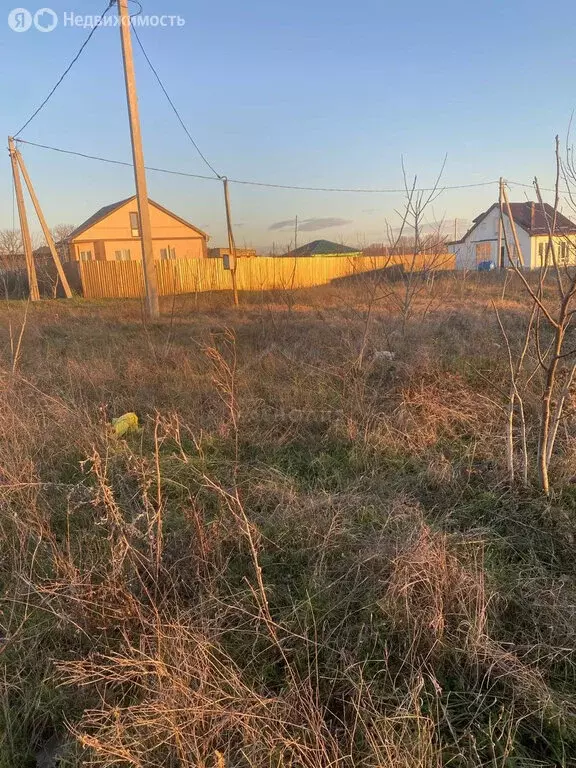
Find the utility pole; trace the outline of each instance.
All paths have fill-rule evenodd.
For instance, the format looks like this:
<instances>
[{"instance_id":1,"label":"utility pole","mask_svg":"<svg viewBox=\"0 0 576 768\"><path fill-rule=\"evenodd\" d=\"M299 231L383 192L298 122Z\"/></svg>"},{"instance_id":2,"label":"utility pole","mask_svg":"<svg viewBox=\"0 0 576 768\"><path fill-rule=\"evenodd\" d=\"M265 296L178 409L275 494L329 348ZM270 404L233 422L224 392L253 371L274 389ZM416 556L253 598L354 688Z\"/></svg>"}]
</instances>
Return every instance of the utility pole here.
<instances>
[{"instance_id":1,"label":"utility pole","mask_svg":"<svg viewBox=\"0 0 576 768\"><path fill-rule=\"evenodd\" d=\"M15 145L13 137L9 137L8 139L16 197L22 236L22 241L24 250L31 302L38 301L40 297L35 266L31 239L26 210Z\"/></svg>"},{"instance_id":2,"label":"utility pole","mask_svg":"<svg viewBox=\"0 0 576 768\"><path fill-rule=\"evenodd\" d=\"M298 217L296 214L295 221L295 227L294 246L294 250L296 250L298 246Z\"/></svg>"},{"instance_id":3,"label":"utility pole","mask_svg":"<svg viewBox=\"0 0 576 768\"><path fill-rule=\"evenodd\" d=\"M503 258L502 247L502 237L503 207L503 196L502 192L503 188L503 180L500 176L499 183L499 211L498 234L498 265L501 270L505 268L505 259Z\"/></svg>"},{"instance_id":4,"label":"utility pole","mask_svg":"<svg viewBox=\"0 0 576 768\"><path fill-rule=\"evenodd\" d=\"M503 201L506 207L506 212L507 212L514 240L516 251L516 256L523 268L525 265L523 255L519 241L517 231L511 209L505 184L502 182L502 191Z\"/></svg>"},{"instance_id":5,"label":"utility pole","mask_svg":"<svg viewBox=\"0 0 576 768\"><path fill-rule=\"evenodd\" d=\"M131 136L134 169L139 216L140 232L142 248L142 262L146 295L146 306L148 319L158 319L160 315L157 283L152 240L152 233L146 177L136 85L130 19L128 8L128 0L118 0L125 79Z\"/></svg>"},{"instance_id":6,"label":"utility pole","mask_svg":"<svg viewBox=\"0 0 576 768\"><path fill-rule=\"evenodd\" d=\"M229 265L231 274L234 300L234 305L238 307L239 303L236 276L236 269L237 265L236 250L232 224L228 184L228 179L225 177L222 178L224 191L226 214L229 249Z\"/></svg>"},{"instance_id":7,"label":"utility pole","mask_svg":"<svg viewBox=\"0 0 576 768\"><path fill-rule=\"evenodd\" d=\"M16 148L15 152L16 158L21 171L43 232L45 238L53 259L57 272L65 293L66 298L72 298L72 293L51 233L49 229L26 167L21 153Z\"/></svg>"}]
</instances>

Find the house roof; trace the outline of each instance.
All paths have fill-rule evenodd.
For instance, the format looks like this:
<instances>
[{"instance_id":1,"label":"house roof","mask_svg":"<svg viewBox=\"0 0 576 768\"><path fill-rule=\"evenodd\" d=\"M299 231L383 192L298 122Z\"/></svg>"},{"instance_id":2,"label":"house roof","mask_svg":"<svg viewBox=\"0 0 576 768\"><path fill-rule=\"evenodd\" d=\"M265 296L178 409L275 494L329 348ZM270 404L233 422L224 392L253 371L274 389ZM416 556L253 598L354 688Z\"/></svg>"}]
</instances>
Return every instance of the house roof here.
<instances>
[{"instance_id":1,"label":"house roof","mask_svg":"<svg viewBox=\"0 0 576 768\"><path fill-rule=\"evenodd\" d=\"M510 209L515 224L523 229L531 236L548 235L548 224L552 225L554 218L554 208L546 203L542 204L530 201L518 203L510 203ZM559 212L557 212L555 234L576 234L576 224ZM495 209L499 207L499 203L494 203L490 208L473 220L473 224L461 239L453 241L449 244L463 243L476 227ZM503 213L507 215L507 207L503 206Z\"/></svg>"},{"instance_id":2,"label":"house roof","mask_svg":"<svg viewBox=\"0 0 576 768\"><path fill-rule=\"evenodd\" d=\"M327 240L315 240L290 252L290 256L332 255L353 254L358 253L359 250Z\"/></svg>"},{"instance_id":3,"label":"house roof","mask_svg":"<svg viewBox=\"0 0 576 768\"><path fill-rule=\"evenodd\" d=\"M76 239L81 234L105 218L131 201L136 200L136 195L103 207L96 212L72 232L66 239L68 241ZM149 198L149 204L152 205L188 227L192 229L202 236L208 239L207 234L189 222L175 214Z\"/></svg>"}]
</instances>

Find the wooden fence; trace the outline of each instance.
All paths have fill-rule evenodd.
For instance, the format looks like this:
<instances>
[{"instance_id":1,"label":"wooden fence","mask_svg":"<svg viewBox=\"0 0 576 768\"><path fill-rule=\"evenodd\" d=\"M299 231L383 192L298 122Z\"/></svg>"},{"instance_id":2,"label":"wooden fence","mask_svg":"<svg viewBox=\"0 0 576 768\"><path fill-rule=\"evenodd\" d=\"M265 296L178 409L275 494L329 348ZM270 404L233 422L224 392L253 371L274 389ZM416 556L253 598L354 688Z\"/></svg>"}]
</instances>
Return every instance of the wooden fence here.
<instances>
[{"instance_id":1,"label":"wooden fence","mask_svg":"<svg viewBox=\"0 0 576 768\"><path fill-rule=\"evenodd\" d=\"M287 290L310 287L329 283L333 280L400 266L404 271L451 270L456 267L453 254L432 255L422 254L417 256L407 255L367 257L326 257L322 256L290 258L263 257L238 259L236 272L238 289L242 291ZM202 259L156 261L156 270L160 295L169 295L231 289L231 273L223 268L222 259ZM136 298L144 295L144 285L141 263L136 261L92 261L79 263L84 297L89 298Z\"/></svg>"}]
</instances>

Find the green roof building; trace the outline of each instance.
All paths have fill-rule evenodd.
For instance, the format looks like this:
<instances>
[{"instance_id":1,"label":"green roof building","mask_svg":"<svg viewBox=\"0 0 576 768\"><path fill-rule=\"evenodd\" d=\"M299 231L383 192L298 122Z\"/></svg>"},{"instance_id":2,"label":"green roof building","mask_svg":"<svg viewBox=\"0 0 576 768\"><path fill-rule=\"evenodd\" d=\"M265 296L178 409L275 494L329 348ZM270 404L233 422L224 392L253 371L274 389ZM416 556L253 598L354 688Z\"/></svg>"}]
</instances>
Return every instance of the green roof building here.
<instances>
[{"instance_id":1,"label":"green roof building","mask_svg":"<svg viewBox=\"0 0 576 768\"><path fill-rule=\"evenodd\" d=\"M326 240L315 240L292 251L287 255L293 257L320 256L360 256L361 252L357 249L347 246Z\"/></svg>"}]
</instances>

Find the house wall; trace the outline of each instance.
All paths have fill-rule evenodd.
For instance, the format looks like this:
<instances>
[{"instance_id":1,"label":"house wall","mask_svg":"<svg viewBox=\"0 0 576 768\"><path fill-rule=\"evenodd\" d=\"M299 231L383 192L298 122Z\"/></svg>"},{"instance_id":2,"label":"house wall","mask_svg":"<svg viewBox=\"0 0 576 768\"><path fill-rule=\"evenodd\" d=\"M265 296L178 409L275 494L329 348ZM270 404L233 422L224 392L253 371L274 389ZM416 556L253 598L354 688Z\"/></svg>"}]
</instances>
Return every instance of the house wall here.
<instances>
[{"instance_id":1,"label":"house wall","mask_svg":"<svg viewBox=\"0 0 576 768\"><path fill-rule=\"evenodd\" d=\"M476 269L477 265L476 256L476 247L478 243L490 243L490 255L481 260L490 260L499 266L498 247L499 209L495 208L461 243L453 243L448 246L450 252L456 255L456 269ZM517 226L516 228L525 266L532 269L533 261L531 238L526 231ZM505 214L502 238L502 244L505 245L504 230L511 249L514 242L512 229L508 218Z\"/></svg>"},{"instance_id":2,"label":"house wall","mask_svg":"<svg viewBox=\"0 0 576 768\"><path fill-rule=\"evenodd\" d=\"M555 251L558 259L561 260L562 250L562 246L564 243L566 247L565 251L568 265L576 265L576 235L569 236L558 236L554 238ZM545 257L549 240L548 236L537 236L532 238L532 263L534 267L538 267L543 266L543 261ZM541 257L541 249L544 255L544 258ZM542 244L542 249L539 248Z\"/></svg>"},{"instance_id":3,"label":"house wall","mask_svg":"<svg viewBox=\"0 0 576 768\"><path fill-rule=\"evenodd\" d=\"M175 250L176 259L186 259L201 258L205 255L203 247L204 241L202 238L184 238L162 239L153 238L153 250L155 259L161 259L161 250L169 247ZM126 250L130 250L130 260L141 260L141 242L139 238L130 238L132 239L112 240L104 241L105 255L105 260L116 260L116 251Z\"/></svg>"},{"instance_id":4,"label":"house wall","mask_svg":"<svg viewBox=\"0 0 576 768\"><path fill-rule=\"evenodd\" d=\"M134 199L95 224L84 232L70 244L71 258L77 262L80 258L80 251L91 250L95 260L116 260L115 252L121 250L130 250L131 260L141 260L141 238L132 236L130 221L130 212L137 212L137 205ZM181 222L151 204L150 209L154 256L159 260L161 249L170 247L176 250L176 258L181 259L203 258L207 255L206 238Z\"/></svg>"},{"instance_id":5,"label":"house wall","mask_svg":"<svg viewBox=\"0 0 576 768\"><path fill-rule=\"evenodd\" d=\"M71 261L80 261L80 253L84 251L90 251L93 259L97 258L96 248L96 244L93 240L87 239L88 240L74 241L69 244L70 258Z\"/></svg>"}]
</instances>

